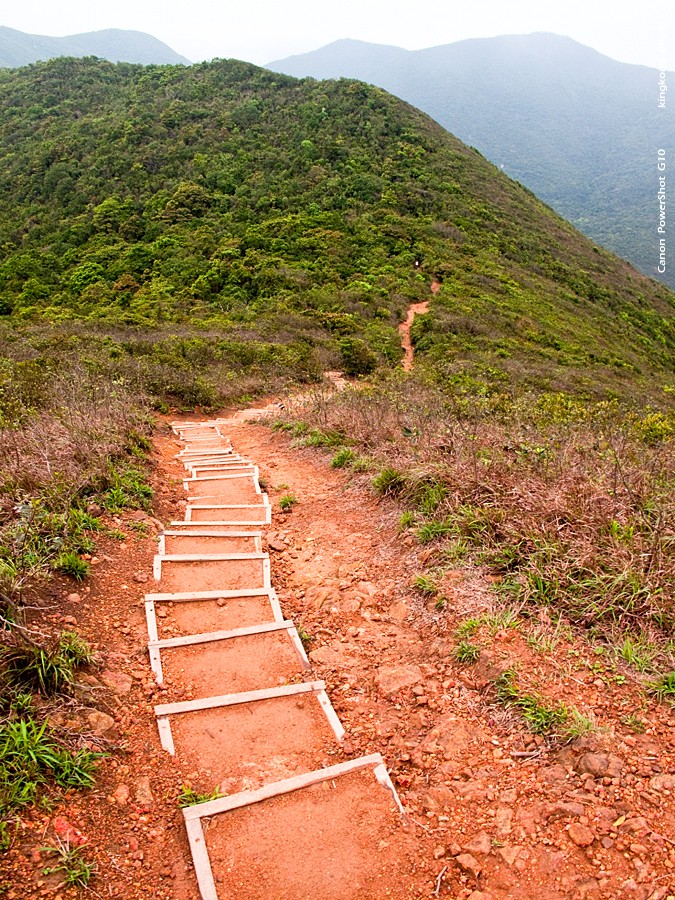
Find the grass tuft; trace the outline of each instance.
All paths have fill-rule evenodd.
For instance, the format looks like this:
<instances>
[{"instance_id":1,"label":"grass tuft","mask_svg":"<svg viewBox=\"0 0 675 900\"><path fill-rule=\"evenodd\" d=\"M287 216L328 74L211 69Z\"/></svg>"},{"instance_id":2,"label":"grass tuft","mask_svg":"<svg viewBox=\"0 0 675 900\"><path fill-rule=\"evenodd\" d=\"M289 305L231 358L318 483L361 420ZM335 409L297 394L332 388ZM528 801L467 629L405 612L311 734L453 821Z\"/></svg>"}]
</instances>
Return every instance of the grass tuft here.
<instances>
[{"instance_id":1,"label":"grass tuft","mask_svg":"<svg viewBox=\"0 0 675 900\"><path fill-rule=\"evenodd\" d=\"M511 668L504 672L495 682L498 701L511 708L517 710L529 727L535 734L546 735L560 735L567 725L570 713L566 706L561 703L551 705L538 695L521 691L517 683L515 670Z\"/></svg>"},{"instance_id":2,"label":"grass tuft","mask_svg":"<svg viewBox=\"0 0 675 900\"><path fill-rule=\"evenodd\" d=\"M472 664L476 662L480 655L480 648L478 645L474 644L469 641L463 640L458 643L453 652L453 658L458 662L464 664Z\"/></svg>"},{"instance_id":3,"label":"grass tuft","mask_svg":"<svg viewBox=\"0 0 675 900\"><path fill-rule=\"evenodd\" d=\"M183 808L218 799L224 795L217 786L211 793L195 791L189 784L182 784L180 792L178 796L178 801L179 807Z\"/></svg>"},{"instance_id":4,"label":"grass tuft","mask_svg":"<svg viewBox=\"0 0 675 900\"><path fill-rule=\"evenodd\" d=\"M70 847L68 843L59 841L57 846L48 846L42 850L57 857L56 863L43 869L44 875L57 874L62 875L62 886L86 888L97 869L96 862L87 862L83 856L83 847Z\"/></svg>"},{"instance_id":5,"label":"grass tuft","mask_svg":"<svg viewBox=\"0 0 675 900\"><path fill-rule=\"evenodd\" d=\"M55 569L73 578L77 581L81 581L91 573L91 566L87 561L82 559L77 552L71 550L63 553L58 557L54 565Z\"/></svg>"},{"instance_id":6,"label":"grass tuft","mask_svg":"<svg viewBox=\"0 0 675 900\"><path fill-rule=\"evenodd\" d=\"M406 479L405 475L396 469L389 467L384 467L372 480L372 486L376 493L382 496L396 496L401 494L406 485Z\"/></svg>"},{"instance_id":7,"label":"grass tuft","mask_svg":"<svg viewBox=\"0 0 675 900\"><path fill-rule=\"evenodd\" d=\"M356 457L353 451L347 447L342 447L332 456L331 465L334 468L345 468L351 465L351 464Z\"/></svg>"},{"instance_id":8,"label":"grass tuft","mask_svg":"<svg viewBox=\"0 0 675 900\"><path fill-rule=\"evenodd\" d=\"M647 691L661 701L667 700L675 704L675 670L662 675L658 678L647 685Z\"/></svg>"}]
</instances>

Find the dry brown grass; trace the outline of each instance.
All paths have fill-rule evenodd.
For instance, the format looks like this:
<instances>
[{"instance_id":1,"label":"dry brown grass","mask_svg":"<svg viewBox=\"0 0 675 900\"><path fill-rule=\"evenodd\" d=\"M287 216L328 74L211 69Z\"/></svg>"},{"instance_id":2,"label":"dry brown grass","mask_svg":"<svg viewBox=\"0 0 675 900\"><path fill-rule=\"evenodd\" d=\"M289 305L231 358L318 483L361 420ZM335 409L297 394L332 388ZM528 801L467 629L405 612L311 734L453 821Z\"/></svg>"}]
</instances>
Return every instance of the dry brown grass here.
<instances>
[{"instance_id":1,"label":"dry brown grass","mask_svg":"<svg viewBox=\"0 0 675 900\"><path fill-rule=\"evenodd\" d=\"M644 633L658 632L664 641L671 635L675 617L672 598L675 585L674 421L661 414L630 413L612 402L589 405L560 396L512 398L502 395L475 397L445 395L419 378L393 377L366 389L319 397L301 416L324 431L341 430L347 444L369 455L376 468L401 474L395 490L405 508L414 512L416 533L436 546L436 559L454 564L461 559L485 567L498 581L500 591L518 601L543 606L589 628L609 630L614 625Z\"/></svg>"}]
</instances>

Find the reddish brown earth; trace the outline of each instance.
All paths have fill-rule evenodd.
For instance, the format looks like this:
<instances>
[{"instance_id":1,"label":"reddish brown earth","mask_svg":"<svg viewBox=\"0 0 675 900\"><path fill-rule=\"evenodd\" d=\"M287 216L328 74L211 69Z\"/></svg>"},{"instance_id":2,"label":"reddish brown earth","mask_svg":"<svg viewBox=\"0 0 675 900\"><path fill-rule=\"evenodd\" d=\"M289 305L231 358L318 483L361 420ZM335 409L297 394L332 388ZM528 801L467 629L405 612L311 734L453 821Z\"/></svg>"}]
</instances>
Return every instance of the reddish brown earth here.
<instances>
[{"instance_id":1,"label":"reddish brown earth","mask_svg":"<svg viewBox=\"0 0 675 900\"><path fill-rule=\"evenodd\" d=\"M402 362L402 367L404 371L411 371L414 366L414 349L411 338L411 327L416 316L427 313L429 308L429 300L415 304L411 304L408 308L406 319L399 327L399 333L404 356ZM440 283L434 280L430 286L431 291L434 295L438 293L440 289Z\"/></svg>"},{"instance_id":2,"label":"reddish brown earth","mask_svg":"<svg viewBox=\"0 0 675 900\"><path fill-rule=\"evenodd\" d=\"M424 314L428 311L429 305L429 301L425 301L414 304L411 304L408 308L406 319L399 327L399 333L401 340L401 344L404 351L404 357L402 361L402 367L404 371L411 371L414 365L414 349L411 338L411 327L416 315Z\"/></svg>"},{"instance_id":3,"label":"reddish brown earth","mask_svg":"<svg viewBox=\"0 0 675 900\"><path fill-rule=\"evenodd\" d=\"M275 505L272 529L272 579L285 614L310 635L311 677L322 679L348 734L339 747L306 694L298 701L269 701L260 731L241 710L231 721L240 747L229 751L227 793L269 776L286 777L289 768L274 769L281 747L277 722L288 721L290 755L300 770L380 751L411 819L404 825L388 794L362 773L214 818L205 835L223 898L452 898L456 900L661 900L675 895L675 748L673 707L646 700L632 674L602 666L587 643L567 636L551 654L538 653L515 628L480 635L489 646L473 667L453 661L454 629L466 614L484 607L491 585L459 569L446 581L447 609L431 609L410 584L429 561L429 551L397 533L398 509L372 498L365 477L336 472L317 450L290 448L288 437L261 424L241 424L232 435L235 448L259 464L273 504L284 493L294 493L299 503L285 516ZM75 600L73 583L57 579L50 588L47 621L76 629L99 648L100 668L83 676L76 697L51 715L58 724L87 731L82 741L108 750L95 790L71 794L48 810L25 813L13 848L4 856L0 878L6 900L77 895L41 872L48 861L40 848L55 842L55 818L64 817L87 837L86 852L99 866L91 887L100 897L197 899L198 895L177 797L182 783L211 792L219 747L233 746L221 716L172 717L176 734L191 733L197 749L172 758L160 747L153 705L193 695L192 651L162 651L168 689L160 691L149 676L143 598L150 591L158 525L149 517L127 513L113 523L127 534L124 542L101 540L92 578ZM520 680L553 700L560 699L594 715L600 730L563 747L532 736L518 719L495 704L491 685L496 673L517 663ZM218 605L157 607L161 635L214 628L222 609L224 628L239 626L238 614L257 617L258 597ZM173 457L179 446L164 424L157 432L155 460L156 516L164 523L184 517L183 471ZM645 731L637 734L624 721L637 712ZM297 658L288 657L287 678L299 680ZM149 529L147 537L138 535L139 522Z\"/></svg>"}]
</instances>

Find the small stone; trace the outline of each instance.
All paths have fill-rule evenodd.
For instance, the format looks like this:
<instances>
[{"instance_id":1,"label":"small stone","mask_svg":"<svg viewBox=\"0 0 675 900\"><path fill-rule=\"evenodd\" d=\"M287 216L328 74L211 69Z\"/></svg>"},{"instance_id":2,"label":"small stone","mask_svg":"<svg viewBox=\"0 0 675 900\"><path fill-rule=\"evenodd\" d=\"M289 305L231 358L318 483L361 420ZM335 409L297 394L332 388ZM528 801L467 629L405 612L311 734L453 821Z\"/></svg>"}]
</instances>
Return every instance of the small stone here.
<instances>
[{"instance_id":1,"label":"small stone","mask_svg":"<svg viewBox=\"0 0 675 900\"><path fill-rule=\"evenodd\" d=\"M520 847L506 845L498 848L497 853L507 865L512 866L518 858L520 854Z\"/></svg>"},{"instance_id":2,"label":"small stone","mask_svg":"<svg viewBox=\"0 0 675 900\"><path fill-rule=\"evenodd\" d=\"M345 596L340 600L339 607L340 611L348 615L352 615L359 612L361 605L359 599L355 596L351 595L349 596Z\"/></svg>"},{"instance_id":3,"label":"small stone","mask_svg":"<svg viewBox=\"0 0 675 900\"><path fill-rule=\"evenodd\" d=\"M65 817L58 816L53 820L52 825L57 836L66 844L73 846L83 846L87 841L86 836L68 821Z\"/></svg>"},{"instance_id":4,"label":"small stone","mask_svg":"<svg viewBox=\"0 0 675 900\"><path fill-rule=\"evenodd\" d=\"M543 810L543 817L548 821L553 821L564 818L581 817L585 812L585 807L580 803L573 802L569 803L560 802L551 804Z\"/></svg>"},{"instance_id":5,"label":"small stone","mask_svg":"<svg viewBox=\"0 0 675 900\"><path fill-rule=\"evenodd\" d=\"M469 842L464 844L464 849L471 854L488 855L492 848L492 842L490 837L486 832L482 831L473 837Z\"/></svg>"},{"instance_id":6,"label":"small stone","mask_svg":"<svg viewBox=\"0 0 675 900\"><path fill-rule=\"evenodd\" d=\"M441 812L451 808L455 799L452 789L446 786L432 786L422 798L422 805L425 811L436 812ZM458 850L458 853L462 851Z\"/></svg>"},{"instance_id":7,"label":"small stone","mask_svg":"<svg viewBox=\"0 0 675 900\"><path fill-rule=\"evenodd\" d=\"M278 537L273 535L268 535L268 547L272 550L278 552L283 552L287 547L286 543Z\"/></svg>"},{"instance_id":8,"label":"small stone","mask_svg":"<svg viewBox=\"0 0 675 900\"><path fill-rule=\"evenodd\" d=\"M313 609L318 612L325 606L331 606L333 600L337 600L334 589L327 587L314 585L306 589L305 598L306 602L310 604Z\"/></svg>"},{"instance_id":9,"label":"small stone","mask_svg":"<svg viewBox=\"0 0 675 900\"><path fill-rule=\"evenodd\" d=\"M582 755L576 764L576 769L579 774L589 774L595 777L618 777L623 769L623 760L619 757L613 754L588 752Z\"/></svg>"},{"instance_id":10,"label":"small stone","mask_svg":"<svg viewBox=\"0 0 675 900\"><path fill-rule=\"evenodd\" d=\"M129 693L132 687L133 681L132 677L125 673L108 670L104 670L101 674L101 681L108 687L118 696L123 696Z\"/></svg>"},{"instance_id":11,"label":"small stone","mask_svg":"<svg viewBox=\"0 0 675 900\"><path fill-rule=\"evenodd\" d=\"M151 809L154 805L154 797L151 789L150 778L147 776L143 776L138 779L136 785L135 798L138 805L146 809Z\"/></svg>"},{"instance_id":12,"label":"small stone","mask_svg":"<svg viewBox=\"0 0 675 900\"><path fill-rule=\"evenodd\" d=\"M216 600L216 603L218 607L222 607L226 606L227 603L226 599L221 597Z\"/></svg>"},{"instance_id":13,"label":"small stone","mask_svg":"<svg viewBox=\"0 0 675 900\"><path fill-rule=\"evenodd\" d=\"M410 614L410 610L405 602L400 601L392 604L389 608L387 613L390 618L397 622L402 622L406 620Z\"/></svg>"},{"instance_id":14,"label":"small stone","mask_svg":"<svg viewBox=\"0 0 675 900\"><path fill-rule=\"evenodd\" d=\"M647 821L644 817L634 817L625 820L620 827L621 832L633 835L637 837L644 837L653 831Z\"/></svg>"},{"instance_id":15,"label":"small stone","mask_svg":"<svg viewBox=\"0 0 675 900\"><path fill-rule=\"evenodd\" d=\"M669 774L654 775L650 780L650 788L658 792L669 790L675 790L675 775Z\"/></svg>"},{"instance_id":16,"label":"small stone","mask_svg":"<svg viewBox=\"0 0 675 900\"><path fill-rule=\"evenodd\" d=\"M123 807L127 805L130 797L130 790L128 785L121 783L113 793L110 798L111 801L119 806Z\"/></svg>"},{"instance_id":17,"label":"small stone","mask_svg":"<svg viewBox=\"0 0 675 900\"><path fill-rule=\"evenodd\" d=\"M310 652L309 657L312 662L332 668L338 668L341 663L341 655L328 645L324 645Z\"/></svg>"},{"instance_id":18,"label":"small stone","mask_svg":"<svg viewBox=\"0 0 675 900\"><path fill-rule=\"evenodd\" d=\"M75 592L67 595L67 602L72 603L77 603L81 602L81 594Z\"/></svg>"},{"instance_id":19,"label":"small stone","mask_svg":"<svg viewBox=\"0 0 675 900\"><path fill-rule=\"evenodd\" d=\"M376 682L381 694L385 696L390 696L397 693L418 683L423 680L423 675L419 666L415 665L402 665L398 666L380 666L376 678Z\"/></svg>"},{"instance_id":20,"label":"small stone","mask_svg":"<svg viewBox=\"0 0 675 900\"><path fill-rule=\"evenodd\" d=\"M588 847L594 842L595 838L593 831L580 823L574 822L569 827L568 834L573 843L580 847Z\"/></svg>"},{"instance_id":21,"label":"small stone","mask_svg":"<svg viewBox=\"0 0 675 900\"><path fill-rule=\"evenodd\" d=\"M470 853L462 853L455 858L455 861L462 871L473 876L474 878L478 878L482 870L480 863Z\"/></svg>"},{"instance_id":22,"label":"small stone","mask_svg":"<svg viewBox=\"0 0 675 900\"><path fill-rule=\"evenodd\" d=\"M567 779L567 772L563 766L558 764L541 769L540 776L541 780L546 783L553 784L565 782Z\"/></svg>"},{"instance_id":23,"label":"small stone","mask_svg":"<svg viewBox=\"0 0 675 900\"><path fill-rule=\"evenodd\" d=\"M92 732L97 735L104 735L115 727L115 723L113 718L107 714L99 710L92 710L87 716L87 721Z\"/></svg>"},{"instance_id":24,"label":"small stone","mask_svg":"<svg viewBox=\"0 0 675 900\"><path fill-rule=\"evenodd\" d=\"M440 859L445 856L446 852L446 847L439 845L433 850L433 855L435 859Z\"/></svg>"},{"instance_id":25,"label":"small stone","mask_svg":"<svg viewBox=\"0 0 675 900\"><path fill-rule=\"evenodd\" d=\"M75 617L71 616L65 616L62 618L62 622L67 625L76 626L77 624L77 620Z\"/></svg>"},{"instance_id":26,"label":"small stone","mask_svg":"<svg viewBox=\"0 0 675 900\"><path fill-rule=\"evenodd\" d=\"M505 806L501 806L496 810L495 817L495 825L498 837L504 838L510 834L512 829L513 810L509 807Z\"/></svg>"},{"instance_id":27,"label":"small stone","mask_svg":"<svg viewBox=\"0 0 675 900\"><path fill-rule=\"evenodd\" d=\"M148 583L149 577L147 573L140 571L133 574L133 580L138 583Z\"/></svg>"}]
</instances>

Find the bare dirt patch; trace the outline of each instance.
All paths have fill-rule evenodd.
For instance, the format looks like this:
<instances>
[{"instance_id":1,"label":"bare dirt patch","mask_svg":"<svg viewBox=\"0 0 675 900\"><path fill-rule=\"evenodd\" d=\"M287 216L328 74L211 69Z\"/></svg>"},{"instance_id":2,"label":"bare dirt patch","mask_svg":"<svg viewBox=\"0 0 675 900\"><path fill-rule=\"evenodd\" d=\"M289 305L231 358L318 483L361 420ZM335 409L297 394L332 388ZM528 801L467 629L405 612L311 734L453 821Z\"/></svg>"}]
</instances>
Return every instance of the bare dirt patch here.
<instances>
[{"instance_id":1,"label":"bare dirt patch","mask_svg":"<svg viewBox=\"0 0 675 900\"><path fill-rule=\"evenodd\" d=\"M282 631L211 642L194 646L163 649L161 653L166 692L169 699L193 699L255 690L279 686L299 677L303 670L296 651L286 631Z\"/></svg>"},{"instance_id":2,"label":"bare dirt patch","mask_svg":"<svg viewBox=\"0 0 675 900\"><path fill-rule=\"evenodd\" d=\"M336 739L315 696L307 694L294 697L283 697L229 707L171 716L171 726L178 757L187 769L198 771L205 792L219 785L226 794L258 788L265 783L278 781L325 765L330 753L336 754Z\"/></svg>"},{"instance_id":3,"label":"bare dirt patch","mask_svg":"<svg viewBox=\"0 0 675 900\"><path fill-rule=\"evenodd\" d=\"M223 630L227 631L252 626L260 623L275 621L272 609L267 596L239 598L189 601L156 605L159 638L171 637Z\"/></svg>"}]
</instances>

